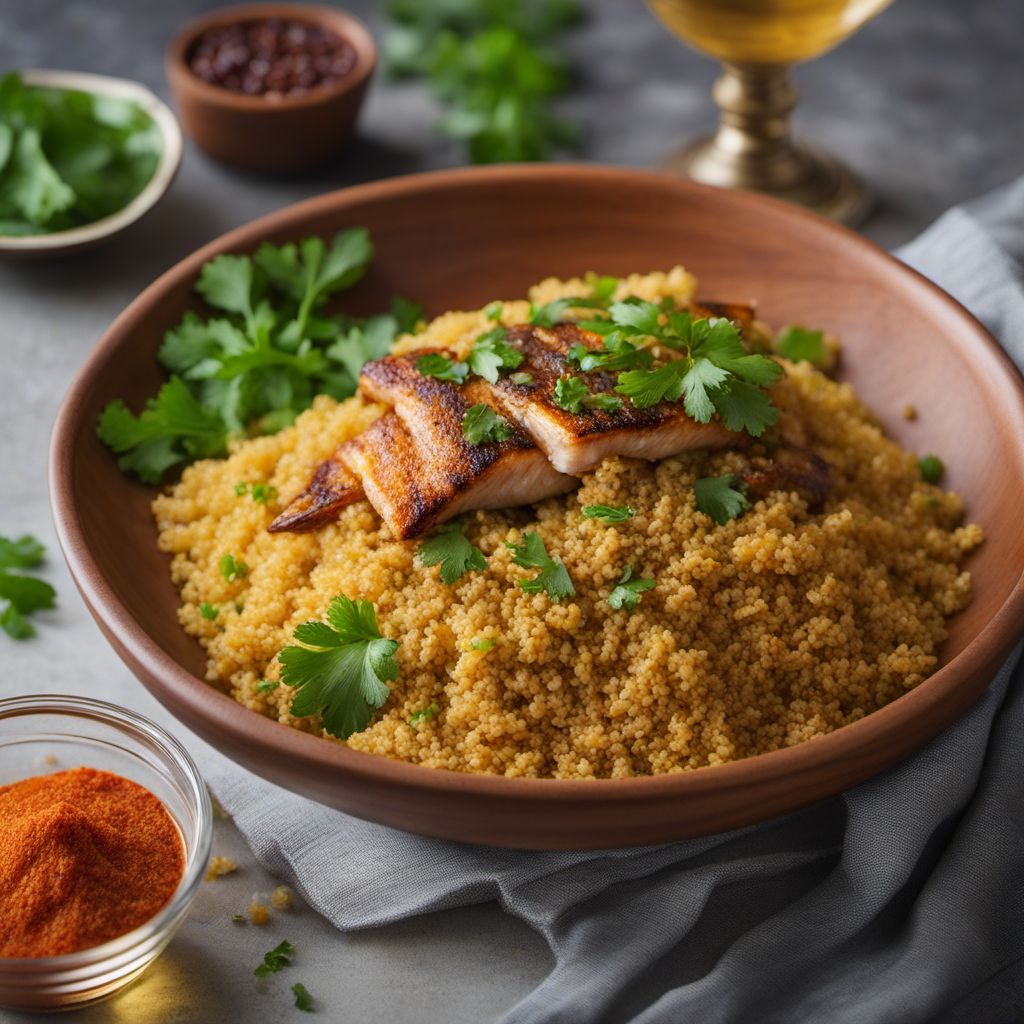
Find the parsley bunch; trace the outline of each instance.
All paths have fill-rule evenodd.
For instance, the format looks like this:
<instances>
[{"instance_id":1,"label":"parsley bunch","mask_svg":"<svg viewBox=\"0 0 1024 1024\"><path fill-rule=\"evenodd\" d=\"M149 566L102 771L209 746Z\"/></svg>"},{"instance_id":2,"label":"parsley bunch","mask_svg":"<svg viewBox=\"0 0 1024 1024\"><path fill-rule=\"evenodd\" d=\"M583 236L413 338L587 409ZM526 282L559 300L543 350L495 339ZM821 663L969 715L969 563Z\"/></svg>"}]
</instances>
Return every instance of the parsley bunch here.
<instances>
[{"instance_id":1,"label":"parsley bunch","mask_svg":"<svg viewBox=\"0 0 1024 1024\"><path fill-rule=\"evenodd\" d=\"M139 194L155 172L164 143L154 121L133 101L84 92L26 85L16 72L0 77L0 235L31 235L62 230L96 221L121 209Z\"/></svg>"},{"instance_id":2,"label":"parsley bunch","mask_svg":"<svg viewBox=\"0 0 1024 1024\"><path fill-rule=\"evenodd\" d=\"M320 713L324 729L342 740L368 726L376 709L383 705L390 692L387 683L398 677L398 665L395 655L400 642L382 637L377 624L375 608L371 602L339 595L332 600L327 613L328 622L310 621L296 627L293 634L296 644L283 649L277 657L282 667L281 677L284 683L298 690L291 704L291 713L299 718Z\"/></svg>"},{"instance_id":3,"label":"parsley bunch","mask_svg":"<svg viewBox=\"0 0 1024 1024\"><path fill-rule=\"evenodd\" d=\"M26 639L35 635L34 627L27 621L26 616L34 611L53 608L55 604L55 592L53 587L44 581L21 572L9 571L35 568L44 561L44 546L36 539L28 534L16 539L0 536L0 627L13 639Z\"/></svg>"},{"instance_id":4,"label":"parsley bunch","mask_svg":"<svg viewBox=\"0 0 1024 1024\"><path fill-rule=\"evenodd\" d=\"M222 454L231 434L273 432L287 425L322 392L340 400L353 394L363 362L384 356L398 333L413 330L423 311L405 300L394 301L392 312L359 321L324 313L329 297L357 283L373 258L373 247L365 228L340 231L328 246L318 236L280 246L265 243L252 255L223 254L203 265L195 289L218 315L204 318L191 311L166 335L157 359L173 375L138 416L130 412L121 400L112 401L102 412L98 426L99 437L120 455L119 465L149 483L157 483L168 468L183 462Z\"/></svg>"},{"instance_id":5,"label":"parsley bunch","mask_svg":"<svg viewBox=\"0 0 1024 1024\"><path fill-rule=\"evenodd\" d=\"M383 42L386 63L393 75L423 75L446 109L438 127L447 135L466 142L471 160L477 163L544 160L553 149L573 145L576 134L573 126L554 115L549 102L568 89L569 77L566 62L554 44L554 37L579 17L576 0L433 0L392 0L388 10L394 24Z\"/></svg>"}]
</instances>

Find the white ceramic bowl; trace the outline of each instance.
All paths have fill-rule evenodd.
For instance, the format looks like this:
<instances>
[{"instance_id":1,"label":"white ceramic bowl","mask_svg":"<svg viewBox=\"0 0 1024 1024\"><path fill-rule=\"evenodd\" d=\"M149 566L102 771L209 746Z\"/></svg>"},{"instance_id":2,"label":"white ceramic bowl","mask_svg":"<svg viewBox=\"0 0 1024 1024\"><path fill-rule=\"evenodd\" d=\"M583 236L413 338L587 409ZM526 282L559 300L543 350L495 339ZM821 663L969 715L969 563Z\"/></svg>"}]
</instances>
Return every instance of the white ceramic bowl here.
<instances>
[{"instance_id":1,"label":"white ceramic bowl","mask_svg":"<svg viewBox=\"0 0 1024 1024\"><path fill-rule=\"evenodd\" d=\"M21 70L20 75L26 84L87 92L135 102L155 122L163 141L162 151L154 174L139 194L123 208L108 216L87 224L66 230L27 236L0 236L0 256L29 258L63 254L95 245L121 231L139 219L161 199L170 186L181 162L183 147L182 134L176 118L168 106L146 87L136 82L90 73L43 69Z\"/></svg>"}]
</instances>

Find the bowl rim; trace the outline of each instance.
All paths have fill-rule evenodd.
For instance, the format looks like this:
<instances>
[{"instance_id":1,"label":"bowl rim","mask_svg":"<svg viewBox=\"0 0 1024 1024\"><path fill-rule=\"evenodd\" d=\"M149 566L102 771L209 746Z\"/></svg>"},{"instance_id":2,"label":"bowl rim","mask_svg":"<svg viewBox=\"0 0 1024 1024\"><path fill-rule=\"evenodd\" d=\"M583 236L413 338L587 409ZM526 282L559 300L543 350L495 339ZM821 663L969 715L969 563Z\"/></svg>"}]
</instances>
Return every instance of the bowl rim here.
<instances>
[{"instance_id":1,"label":"bowl rim","mask_svg":"<svg viewBox=\"0 0 1024 1024\"><path fill-rule=\"evenodd\" d=\"M163 141L160 157L152 176L137 196L119 210L94 222L55 232L20 236L0 235L0 252L44 252L50 250L62 250L99 241L124 229L147 213L167 192L179 168L183 153L183 139L181 129L172 111L152 90L137 81L86 72L41 68L18 71L25 84L91 93L134 101L155 123Z\"/></svg>"},{"instance_id":2,"label":"bowl rim","mask_svg":"<svg viewBox=\"0 0 1024 1024\"><path fill-rule=\"evenodd\" d=\"M187 779L197 810L195 850L191 865L187 864L175 892L159 911L134 929L103 943L67 953L41 957L19 958L0 958L0 976L15 973L34 975L71 971L92 967L114 957L122 956L139 944L175 925L197 896L206 871L212 844L213 809L207 786L194 760L182 744L164 728L142 714L108 702L72 694L40 693L0 699L0 723L10 717L20 717L38 714L67 714L99 721L120 733L141 733L153 742L163 756L173 762ZM189 844L183 835L182 842L188 859Z\"/></svg>"},{"instance_id":3,"label":"bowl rim","mask_svg":"<svg viewBox=\"0 0 1024 1024\"><path fill-rule=\"evenodd\" d=\"M258 2L219 7L189 20L173 36L167 47L165 58L166 73L174 90L190 92L205 104L235 111L272 113L303 110L325 105L362 86L374 72L377 62L377 47L372 35L360 19L347 10L316 4L289 4ZM264 96L252 96L207 83L198 77L189 67L186 56L196 39L207 29L240 22L265 20L277 17L331 28L348 41L356 53L356 64L345 76L325 85L314 87L301 97L284 96L270 101Z\"/></svg>"},{"instance_id":4,"label":"bowl rim","mask_svg":"<svg viewBox=\"0 0 1024 1024\"><path fill-rule=\"evenodd\" d=\"M256 743L269 754L312 769L340 771L355 783L364 780L422 792L456 791L485 799L518 798L532 802L602 805L705 794L724 788L739 789L769 769L774 776L793 777L884 743L924 706L955 704L964 679L991 666L995 654L1004 657L1020 634L1024 615L1024 567L1003 604L963 650L922 683L874 713L813 740L724 764L679 773L611 779L512 778L432 768L358 751L287 726L254 712L182 667L150 637L108 585L90 551L73 500L73 439L84 414L85 397L104 365L158 297L197 275L200 265L221 252L248 251L261 238L270 237L298 219L325 208L418 193L425 188L500 183L588 181L610 183L642 192L645 187L669 185L699 195L721 195L721 190L655 172L597 165L548 164L469 167L401 176L316 196L263 216L210 241L164 273L123 310L92 351L66 393L51 438L49 476L52 512L58 539L78 589L110 642L136 671L160 681L152 690L172 712L205 721L211 731L238 748ZM975 317L943 289L854 231L787 203L751 192L730 193L739 214L768 206L775 214L807 221L858 249L867 259L909 279L976 345L976 355L1016 409L1024 452L1024 378L998 343Z\"/></svg>"}]
</instances>

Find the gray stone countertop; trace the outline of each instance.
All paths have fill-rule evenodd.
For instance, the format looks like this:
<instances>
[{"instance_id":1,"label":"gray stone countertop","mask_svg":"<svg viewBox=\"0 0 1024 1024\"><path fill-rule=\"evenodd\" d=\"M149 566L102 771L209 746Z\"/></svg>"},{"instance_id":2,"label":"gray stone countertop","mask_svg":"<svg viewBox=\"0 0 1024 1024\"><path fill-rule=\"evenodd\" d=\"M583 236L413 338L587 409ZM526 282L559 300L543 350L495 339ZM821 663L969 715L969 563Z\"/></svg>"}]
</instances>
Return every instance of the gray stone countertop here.
<instances>
[{"instance_id":1,"label":"gray stone countertop","mask_svg":"<svg viewBox=\"0 0 1024 1024\"><path fill-rule=\"evenodd\" d=\"M40 616L39 639L17 645L0 636L1 694L70 691L114 700L161 721L201 757L203 744L159 707L125 669L94 626L63 565L50 524L46 480L47 443L55 412L76 369L119 310L151 280L197 246L256 216L313 194L376 178L459 164L461 150L434 132L435 109L422 87L377 79L364 113L358 141L340 161L317 176L284 183L248 177L215 165L189 145L173 190L150 216L99 250L59 261L0 265L0 533L34 532L47 542L51 555L44 574L59 590L60 609ZM487 1022L539 982L551 965L544 941L493 904L441 913L359 934L341 935L306 908L279 916L264 930L229 923L255 892L273 888L229 822L217 823L214 850L240 860L239 873L205 885L192 913L164 955L139 981L108 1003L77 1014L81 1022L267 1022L295 1018L288 987L301 979L317 998L323 1019L367 1022ZM797 118L799 131L830 147L871 183L879 202L864 232L886 246L909 239L944 209L1024 173L1024 151L1019 118L1024 86L1024 10L1018 0L901 0L833 53L797 72L804 99ZM581 75L561 110L583 126L583 159L645 167L714 122L709 92L715 65L672 39L638 0L584 0L590 18L568 37L568 50ZM53 66L136 78L166 96L161 54L171 33L190 16L216 5L200 0L0 0L0 70ZM251 968L283 937L301 950L301 966L287 985L256 983ZM348 5L380 31L381 8L367 0L348 0ZM4 1022L51 1019L0 1012Z\"/></svg>"}]
</instances>

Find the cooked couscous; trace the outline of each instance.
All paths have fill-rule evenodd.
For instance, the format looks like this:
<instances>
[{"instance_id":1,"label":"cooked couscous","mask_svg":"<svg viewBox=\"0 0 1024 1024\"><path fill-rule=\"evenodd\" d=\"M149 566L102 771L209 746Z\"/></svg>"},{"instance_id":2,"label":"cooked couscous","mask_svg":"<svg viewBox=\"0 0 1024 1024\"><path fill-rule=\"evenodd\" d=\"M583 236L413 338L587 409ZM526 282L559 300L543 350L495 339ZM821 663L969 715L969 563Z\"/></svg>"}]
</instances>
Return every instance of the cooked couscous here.
<instances>
[{"instance_id":1,"label":"cooked couscous","mask_svg":"<svg viewBox=\"0 0 1024 1024\"><path fill-rule=\"evenodd\" d=\"M172 575L182 594L181 622L208 650L208 678L246 706L296 728L323 735L318 717L292 717L293 688L281 683L277 657L301 622L321 619L335 594L374 602L381 634L399 641L398 676L370 725L346 740L352 748L437 768L530 777L600 778L671 772L715 765L812 739L870 713L920 683L935 668L948 617L969 603L972 584L961 562L982 539L980 527L964 524L961 498L922 481L916 458L888 438L851 390L804 363L788 364L771 398L805 432L808 447L831 466L831 490L823 511L813 514L799 493L774 492L722 526L695 509L696 479L743 472L766 453L769 438L738 450L695 451L651 463L612 456L584 476L580 489L530 507L468 513L465 536L488 558L486 570L467 573L450 586L417 558L417 542L398 540L365 501L353 505L318 533L270 534L266 526L340 442L361 433L384 409L357 397L341 403L322 396L293 426L273 436L238 442L227 459L198 462L153 503L163 549L173 554ZM560 603L518 586L525 574L506 544L533 530L566 566L576 595ZM461 355L492 322L482 311L444 314L395 350L446 346ZM678 269L620 281L619 294L691 299L694 279ZM655 581L631 611L606 600L628 565L635 576ZM582 508L627 505L637 514L621 524L582 516ZM578 293L581 283L545 281L530 292L535 302ZM528 318L527 302L504 302L500 319L510 325ZM264 502L240 496L240 484L258 483L274 498Z\"/></svg>"}]
</instances>

